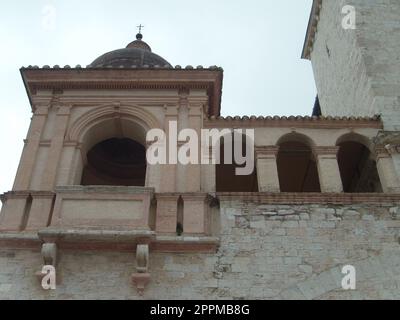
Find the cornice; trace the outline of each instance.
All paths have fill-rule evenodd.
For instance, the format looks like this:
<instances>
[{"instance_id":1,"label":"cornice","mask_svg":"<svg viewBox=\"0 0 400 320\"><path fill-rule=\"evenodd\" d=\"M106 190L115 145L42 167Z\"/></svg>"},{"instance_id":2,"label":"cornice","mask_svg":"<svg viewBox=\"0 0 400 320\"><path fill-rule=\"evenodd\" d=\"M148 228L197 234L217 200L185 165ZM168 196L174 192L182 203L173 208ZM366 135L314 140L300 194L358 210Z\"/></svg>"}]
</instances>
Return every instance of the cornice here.
<instances>
[{"instance_id":1,"label":"cornice","mask_svg":"<svg viewBox=\"0 0 400 320\"><path fill-rule=\"evenodd\" d=\"M322 0L313 0L312 8L311 11L307 30L303 48L302 55L301 57L304 59L310 59L310 55L313 49L313 45L314 43L317 30L317 26L319 21L321 8L322 8Z\"/></svg>"},{"instance_id":2,"label":"cornice","mask_svg":"<svg viewBox=\"0 0 400 320\"><path fill-rule=\"evenodd\" d=\"M244 117L237 116L233 117L230 116L226 117L210 117L204 121L204 126L207 128L228 128L232 127L237 128L277 127L282 127L321 128L373 128L382 129L383 125L379 116L369 117L329 117L289 116L290 117L282 116L242 116Z\"/></svg>"},{"instance_id":3,"label":"cornice","mask_svg":"<svg viewBox=\"0 0 400 320\"><path fill-rule=\"evenodd\" d=\"M243 193L231 192L233 193L217 193L217 198L221 201L246 201L265 204L288 204L292 205L299 204L337 204L339 205L354 204L358 203L363 204L367 203L374 204L400 203L400 194L370 193L290 193Z\"/></svg>"},{"instance_id":4,"label":"cornice","mask_svg":"<svg viewBox=\"0 0 400 320\"><path fill-rule=\"evenodd\" d=\"M20 70L32 107L34 107L33 101L38 90L50 90L54 92L62 92L65 90L108 90L123 90L136 89L157 90L164 89L168 90L172 89L177 90L206 90L208 94L209 115L220 115L220 108L222 91L223 69L218 67L204 68L200 66L195 69L190 66L183 69L179 66L172 68L158 68L154 67L144 68L74 68L67 67L63 68L51 68L47 66L43 68L36 67L31 67L25 68L21 68Z\"/></svg>"}]
</instances>

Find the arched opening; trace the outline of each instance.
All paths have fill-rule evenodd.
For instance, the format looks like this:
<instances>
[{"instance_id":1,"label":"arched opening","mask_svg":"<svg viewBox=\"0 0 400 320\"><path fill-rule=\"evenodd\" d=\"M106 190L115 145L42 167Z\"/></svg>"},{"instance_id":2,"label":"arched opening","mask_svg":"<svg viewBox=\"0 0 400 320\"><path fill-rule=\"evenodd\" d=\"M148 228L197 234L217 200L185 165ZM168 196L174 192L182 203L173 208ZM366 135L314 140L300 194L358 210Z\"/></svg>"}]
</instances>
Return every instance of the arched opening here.
<instances>
[{"instance_id":1,"label":"arched opening","mask_svg":"<svg viewBox=\"0 0 400 320\"><path fill-rule=\"evenodd\" d=\"M306 138L299 135L289 135L278 141L279 149L277 160L278 173L281 192L321 192L318 172L316 160L309 143L305 142Z\"/></svg>"},{"instance_id":2,"label":"arched opening","mask_svg":"<svg viewBox=\"0 0 400 320\"><path fill-rule=\"evenodd\" d=\"M254 148L250 148L253 150L253 154L246 154L247 146L247 139L243 134L242 139L233 139L233 135L229 138L226 136L221 139L219 151L219 160L216 166L216 192L258 192L258 185L256 168L254 160ZM250 174L242 175L237 175L237 169L246 167L247 162L239 165L235 159L235 148L239 153L241 149L242 156L246 157L246 161L251 161L253 165L253 169ZM225 144L229 145L232 147L227 149ZM254 141L248 141L253 144L254 147ZM230 154L225 154L229 150Z\"/></svg>"},{"instance_id":3,"label":"arched opening","mask_svg":"<svg viewBox=\"0 0 400 320\"><path fill-rule=\"evenodd\" d=\"M375 160L369 150L363 142L362 144L359 138L357 142L349 136L345 136L338 141L337 145L339 146L338 161L344 192L349 193L359 193L366 192L364 193L382 192L382 187L380 182Z\"/></svg>"},{"instance_id":4,"label":"arched opening","mask_svg":"<svg viewBox=\"0 0 400 320\"><path fill-rule=\"evenodd\" d=\"M156 118L149 112L139 107L132 105L127 105L119 106L113 105L93 108L85 113L74 122L69 129L67 135L69 140L77 142L76 148L72 156L71 168L68 174L69 184L100 185L98 184L119 185L147 186L149 173L152 169L143 165L148 163L143 161L146 142L146 135L148 131L154 128L160 128L160 124ZM96 165L97 162L93 160L98 153L109 154L104 157L97 155L97 159L107 160L112 162L114 166L120 168L114 170L103 170L104 166ZM111 148L122 149L125 153L125 160L113 159L115 150ZM144 168L133 172L130 167L130 173L128 173L120 167L129 168L132 164L135 168L140 167ZM90 169L97 169L97 175L92 175L88 173ZM104 149L95 151L96 145L99 145L98 149ZM132 160L133 154L136 160ZM137 160L142 158L142 162ZM101 174L105 172L105 177Z\"/></svg>"},{"instance_id":5,"label":"arched opening","mask_svg":"<svg viewBox=\"0 0 400 320\"><path fill-rule=\"evenodd\" d=\"M125 186L145 186L146 168L146 152L145 147L136 141L128 138L112 138L103 141L97 144L90 149L87 154L87 162L83 170L81 185L102 185Z\"/></svg>"}]
</instances>

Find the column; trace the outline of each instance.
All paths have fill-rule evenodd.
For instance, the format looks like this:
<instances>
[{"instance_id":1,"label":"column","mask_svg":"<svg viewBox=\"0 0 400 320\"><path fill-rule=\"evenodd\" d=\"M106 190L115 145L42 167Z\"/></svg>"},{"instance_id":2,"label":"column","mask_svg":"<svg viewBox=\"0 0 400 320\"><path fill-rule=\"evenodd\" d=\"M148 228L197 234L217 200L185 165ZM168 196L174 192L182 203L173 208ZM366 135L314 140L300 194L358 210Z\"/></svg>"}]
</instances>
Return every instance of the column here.
<instances>
[{"instance_id":1,"label":"column","mask_svg":"<svg viewBox=\"0 0 400 320\"><path fill-rule=\"evenodd\" d=\"M397 175L398 179L400 179L400 144L396 144L390 144L385 147L388 151L392 158Z\"/></svg>"},{"instance_id":2,"label":"column","mask_svg":"<svg viewBox=\"0 0 400 320\"><path fill-rule=\"evenodd\" d=\"M255 147L256 161L257 175L259 190L259 192L280 192L280 187L278 174L277 163L277 155L279 150L279 146L259 146Z\"/></svg>"},{"instance_id":3,"label":"column","mask_svg":"<svg viewBox=\"0 0 400 320\"><path fill-rule=\"evenodd\" d=\"M146 168L146 172L145 187L154 188L155 192L160 192L160 182L162 177L159 175L161 175L160 168L161 164L150 164L146 156L147 161ZM162 143L160 143L152 141L148 141L147 143L146 141L146 151L152 146L155 148L161 148L163 147Z\"/></svg>"},{"instance_id":4,"label":"column","mask_svg":"<svg viewBox=\"0 0 400 320\"><path fill-rule=\"evenodd\" d=\"M54 129L54 134L51 143L50 147L47 161L46 165L46 169L42 178L41 185L41 190L53 190L56 182L57 171L59 164L64 143L64 138L69 118L70 112L70 106L60 106L57 112Z\"/></svg>"},{"instance_id":5,"label":"column","mask_svg":"<svg viewBox=\"0 0 400 320\"><path fill-rule=\"evenodd\" d=\"M175 192L177 187L176 184L176 170L177 164L171 162L171 160L175 160L170 158L170 152L177 152L177 132L170 132L170 122L178 120L178 106L165 106L165 123L164 130L166 134L167 144L167 163L169 164L160 165L161 175L160 188L160 192Z\"/></svg>"},{"instance_id":6,"label":"column","mask_svg":"<svg viewBox=\"0 0 400 320\"><path fill-rule=\"evenodd\" d=\"M73 166L74 164L75 153L77 152L77 142L69 142L67 143L63 143L64 147L61 154L60 164L58 170L56 182L56 185L62 186L66 186L72 184L71 179L74 168Z\"/></svg>"},{"instance_id":7,"label":"column","mask_svg":"<svg viewBox=\"0 0 400 320\"><path fill-rule=\"evenodd\" d=\"M191 105L189 108L188 129L189 128L193 130L197 133L198 142L197 140L197 147L198 153L197 164L190 164L186 165L185 172L185 192L199 192L201 189L201 176L200 151L201 153L200 146L201 133L202 115L202 105L195 106Z\"/></svg>"},{"instance_id":8,"label":"column","mask_svg":"<svg viewBox=\"0 0 400 320\"><path fill-rule=\"evenodd\" d=\"M43 105L41 106L37 106L31 121L30 127L28 132L26 144L25 144L17 172L16 177L13 188L13 190L28 190L29 188L31 178L33 169L35 164L37 152L38 150L41 138L47 118L48 112L48 106Z\"/></svg>"},{"instance_id":9,"label":"column","mask_svg":"<svg viewBox=\"0 0 400 320\"><path fill-rule=\"evenodd\" d=\"M381 184L384 192L387 193L400 193L400 184L398 176L394 165L393 160L389 152L382 146L377 146L375 149L377 168Z\"/></svg>"},{"instance_id":10,"label":"column","mask_svg":"<svg viewBox=\"0 0 400 320\"><path fill-rule=\"evenodd\" d=\"M179 96L178 119L178 134L183 130L188 128L189 104L188 97L190 93L190 90L186 88L179 89ZM187 166L183 164L178 161L176 169L177 170L176 174L177 192L185 192L186 188L186 170ZM187 142L185 141L178 141L178 152L182 146Z\"/></svg>"},{"instance_id":11,"label":"column","mask_svg":"<svg viewBox=\"0 0 400 320\"><path fill-rule=\"evenodd\" d=\"M321 188L321 192L326 193L339 193L343 192L343 187L341 179L340 171L337 159L337 154L340 148L336 146L324 146L322 147L314 147L313 150L317 163L317 167L318 171L320 184Z\"/></svg>"},{"instance_id":12,"label":"column","mask_svg":"<svg viewBox=\"0 0 400 320\"><path fill-rule=\"evenodd\" d=\"M206 156L201 163L208 162L208 164L202 164L201 171L202 180L201 185L201 189L203 192L207 192L212 193L216 192L216 165L214 160L216 159L216 152L215 148L203 145L202 149L203 148L209 148L209 151L208 156ZM202 153L202 157L206 155Z\"/></svg>"}]
</instances>

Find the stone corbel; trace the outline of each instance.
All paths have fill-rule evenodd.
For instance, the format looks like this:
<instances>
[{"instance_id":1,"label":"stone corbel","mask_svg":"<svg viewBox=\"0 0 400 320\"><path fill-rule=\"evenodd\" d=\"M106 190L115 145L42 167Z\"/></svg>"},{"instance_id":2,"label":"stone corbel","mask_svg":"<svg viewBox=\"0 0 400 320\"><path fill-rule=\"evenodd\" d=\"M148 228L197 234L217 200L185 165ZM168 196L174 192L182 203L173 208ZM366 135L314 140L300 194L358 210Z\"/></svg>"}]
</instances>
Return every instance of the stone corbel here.
<instances>
[{"instance_id":1,"label":"stone corbel","mask_svg":"<svg viewBox=\"0 0 400 320\"><path fill-rule=\"evenodd\" d=\"M43 260L43 265L40 271L37 272L36 275L38 279L40 284L41 284L43 279L46 275L47 274L42 272L44 266L51 266L55 268L53 269L56 269L57 263L57 245L54 243L44 243L42 246L41 253Z\"/></svg>"},{"instance_id":2,"label":"stone corbel","mask_svg":"<svg viewBox=\"0 0 400 320\"><path fill-rule=\"evenodd\" d=\"M140 295L143 295L145 288L150 281L151 276L149 272L148 274L149 268L149 245L147 244L137 245L136 254L136 273L132 274L131 278L133 285L135 285Z\"/></svg>"}]
</instances>

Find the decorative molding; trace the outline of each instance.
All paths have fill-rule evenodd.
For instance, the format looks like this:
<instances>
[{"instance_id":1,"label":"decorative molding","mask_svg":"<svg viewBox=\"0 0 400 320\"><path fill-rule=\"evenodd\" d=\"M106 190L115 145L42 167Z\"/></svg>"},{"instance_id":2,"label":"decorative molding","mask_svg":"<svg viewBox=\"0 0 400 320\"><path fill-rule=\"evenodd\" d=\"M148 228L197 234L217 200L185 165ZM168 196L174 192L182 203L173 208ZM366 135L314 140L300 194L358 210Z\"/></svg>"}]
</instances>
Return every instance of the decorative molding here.
<instances>
[{"instance_id":1,"label":"decorative molding","mask_svg":"<svg viewBox=\"0 0 400 320\"><path fill-rule=\"evenodd\" d=\"M388 153L392 155L400 153L400 132L394 131L382 131L378 133L377 137L374 138L373 141L376 145L384 146Z\"/></svg>"},{"instance_id":2,"label":"decorative molding","mask_svg":"<svg viewBox=\"0 0 400 320\"><path fill-rule=\"evenodd\" d=\"M359 204L372 203L377 203L381 204L390 203L400 203L400 194L370 193L265 193L216 193L220 201L249 201L257 203L274 204L288 204L292 205L299 204L340 204L340 205L361 203Z\"/></svg>"},{"instance_id":3,"label":"decorative molding","mask_svg":"<svg viewBox=\"0 0 400 320\"><path fill-rule=\"evenodd\" d=\"M143 245L144 244L138 244L136 250L136 271L138 272L131 275L131 281L136 287L140 295L143 295L145 288L150 281L151 276L148 272L149 268L149 247L147 244Z\"/></svg>"},{"instance_id":4,"label":"decorative molding","mask_svg":"<svg viewBox=\"0 0 400 320\"><path fill-rule=\"evenodd\" d=\"M279 146L256 146L255 149L256 158L259 159L275 157L278 155L279 150Z\"/></svg>"},{"instance_id":5,"label":"decorative molding","mask_svg":"<svg viewBox=\"0 0 400 320\"><path fill-rule=\"evenodd\" d=\"M316 157L317 157L336 158L339 151L340 147L336 146L314 146L313 148L312 146L312 151Z\"/></svg>"},{"instance_id":6,"label":"decorative molding","mask_svg":"<svg viewBox=\"0 0 400 320\"><path fill-rule=\"evenodd\" d=\"M322 0L313 0L312 8L311 11L307 30L302 53L302 58L305 59L310 59L311 52L312 52L315 39L317 31L318 23L320 19L320 14L322 7Z\"/></svg>"},{"instance_id":7,"label":"decorative molding","mask_svg":"<svg viewBox=\"0 0 400 320\"><path fill-rule=\"evenodd\" d=\"M77 141L81 142L85 133L92 127L97 124L101 122L109 119L113 119L117 115L122 116L124 115L130 117L134 121L136 120L148 126L148 129L161 128L161 125L154 115L143 109L136 106L132 106L126 105L120 107L116 109L113 105L109 105L93 109L87 112L76 120L70 127L66 135L69 141Z\"/></svg>"},{"instance_id":8,"label":"decorative molding","mask_svg":"<svg viewBox=\"0 0 400 320\"><path fill-rule=\"evenodd\" d=\"M391 156L391 155L388 149L383 145L376 145L374 149L375 154L377 162L379 159L386 158L390 158Z\"/></svg>"},{"instance_id":9,"label":"decorative molding","mask_svg":"<svg viewBox=\"0 0 400 320\"><path fill-rule=\"evenodd\" d=\"M137 232L132 232L130 235L126 233L131 231L103 230L71 230L59 231L58 235L55 231L49 232L45 229L37 233L16 232L0 233L0 248L24 248L40 251L43 241L50 243L56 243L59 250L67 249L76 250L95 250L108 251L131 252L135 250L138 244L146 244L148 243L152 252L169 253L215 253L219 247L220 239L216 237L200 236L180 236L170 235L155 236L154 232L147 233L142 236Z\"/></svg>"},{"instance_id":10,"label":"decorative molding","mask_svg":"<svg viewBox=\"0 0 400 320\"><path fill-rule=\"evenodd\" d=\"M56 268L58 259L57 258L57 245L54 243L44 243L42 246L41 253L43 260L43 267L46 266L50 266L54 267L55 270ZM42 273L41 269L40 271L36 272L36 275L38 280L41 285L42 281L46 274Z\"/></svg>"},{"instance_id":11,"label":"decorative molding","mask_svg":"<svg viewBox=\"0 0 400 320\"><path fill-rule=\"evenodd\" d=\"M381 129L383 128L383 124L379 116L369 117L325 117L295 116L265 116L246 116L242 117L238 116L233 117L230 116L226 117L210 117L204 121L204 128L228 128L232 127L236 128L281 127L288 127L293 129L298 128L329 129L336 129L353 127L354 128L374 128Z\"/></svg>"},{"instance_id":12,"label":"decorative molding","mask_svg":"<svg viewBox=\"0 0 400 320\"><path fill-rule=\"evenodd\" d=\"M42 253L43 261L44 265L51 265L55 267L56 267L57 263L57 245L54 243L44 243L42 246L41 255Z\"/></svg>"},{"instance_id":13,"label":"decorative molding","mask_svg":"<svg viewBox=\"0 0 400 320\"><path fill-rule=\"evenodd\" d=\"M400 154L400 144L392 145L393 144L389 144L385 146L386 149L391 155Z\"/></svg>"},{"instance_id":14,"label":"decorative molding","mask_svg":"<svg viewBox=\"0 0 400 320\"><path fill-rule=\"evenodd\" d=\"M34 94L40 90L74 90L89 90L93 89L97 90L111 89L109 90L154 89L180 90L183 88L198 90L207 90L209 106L208 115L220 115L223 74L222 68L214 67L207 69L199 69L195 70L189 69L184 70L180 69L126 68L68 68L64 69L58 68L55 69L32 67L30 68L21 68L20 71L31 102Z\"/></svg>"}]
</instances>

